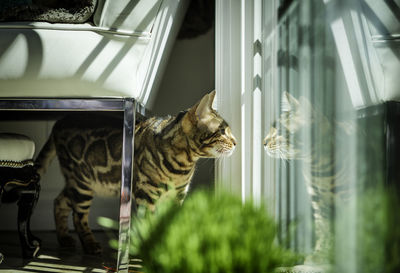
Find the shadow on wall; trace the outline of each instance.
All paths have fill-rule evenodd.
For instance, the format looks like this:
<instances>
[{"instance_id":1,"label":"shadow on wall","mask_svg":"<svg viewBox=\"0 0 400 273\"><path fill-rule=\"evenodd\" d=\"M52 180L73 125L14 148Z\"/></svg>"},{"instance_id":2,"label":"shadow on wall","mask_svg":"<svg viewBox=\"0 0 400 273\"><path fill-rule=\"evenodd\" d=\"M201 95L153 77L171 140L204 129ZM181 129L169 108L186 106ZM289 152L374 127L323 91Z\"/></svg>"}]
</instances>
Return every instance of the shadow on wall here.
<instances>
[{"instance_id":1,"label":"shadow on wall","mask_svg":"<svg viewBox=\"0 0 400 273\"><path fill-rule=\"evenodd\" d=\"M215 37L213 28L205 34L201 35L194 39L177 40L174 46L156 97L155 97L150 106L154 115L162 116L170 114L175 114L180 111L188 108L193 105L207 93L215 89L215 51L214 47ZM208 159L201 159L198 164L197 170L193 179L192 189L202 186L209 188L213 188L214 174L214 160Z\"/></svg>"}]
</instances>

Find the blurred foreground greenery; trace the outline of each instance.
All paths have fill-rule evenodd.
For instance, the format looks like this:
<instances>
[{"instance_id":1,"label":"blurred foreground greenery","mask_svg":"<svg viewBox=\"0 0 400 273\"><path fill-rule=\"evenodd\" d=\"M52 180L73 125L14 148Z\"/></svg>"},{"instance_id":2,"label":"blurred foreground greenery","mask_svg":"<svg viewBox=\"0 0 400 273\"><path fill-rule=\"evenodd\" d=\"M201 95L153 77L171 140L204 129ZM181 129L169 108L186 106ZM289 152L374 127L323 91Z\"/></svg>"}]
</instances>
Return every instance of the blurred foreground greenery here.
<instances>
[{"instance_id":1,"label":"blurred foreground greenery","mask_svg":"<svg viewBox=\"0 0 400 273\"><path fill-rule=\"evenodd\" d=\"M277 266L292 266L300 259L298 255L279 246L276 242L276 225L272 217L268 215L265 206L256 206L251 202L242 203L241 198L225 193L216 195L212 192L204 191L198 191L191 194L181 206L173 202L165 201L158 205L156 212L152 213L139 209L137 218L133 219L131 237L130 253L143 259L143 272L148 273L162 272L167 273L177 272L194 273L228 273L233 272L250 273L272 273ZM107 222L102 224L108 226Z\"/></svg>"},{"instance_id":2,"label":"blurred foreground greenery","mask_svg":"<svg viewBox=\"0 0 400 273\"><path fill-rule=\"evenodd\" d=\"M352 204L347 204L339 211L337 236L335 272L385 273L395 273L400 272L400 214L398 211L400 204L399 193L397 187L388 187L378 186L366 189L357 198L352 201ZM356 214L349 217L348 211L356 211Z\"/></svg>"}]
</instances>

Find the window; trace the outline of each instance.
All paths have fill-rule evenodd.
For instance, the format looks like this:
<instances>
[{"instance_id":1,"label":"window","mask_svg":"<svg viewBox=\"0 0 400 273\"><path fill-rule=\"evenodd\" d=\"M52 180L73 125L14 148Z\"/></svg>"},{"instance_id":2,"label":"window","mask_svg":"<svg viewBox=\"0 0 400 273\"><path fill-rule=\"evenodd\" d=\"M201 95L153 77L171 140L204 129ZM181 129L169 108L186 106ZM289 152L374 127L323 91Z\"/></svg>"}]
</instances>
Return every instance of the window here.
<instances>
[{"instance_id":1,"label":"window","mask_svg":"<svg viewBox=\"0 0 400 273\"><path fill-rule=\"evenodd\" d=\"M398 229L389 231L389 219L395 218L386 207L388 195L399 177L396 171L390 171L395 167L398 136L395 120L399 118L398 112L400 93L397 83L400 70L399 16L400 1L384 1L286 0L278 1L243 1L217 1L216 30L216 82L219 112L228 120L239 143L236 153L231 157L218 161L216 169L218 186L241 195L243 199L251 198L257 202L266 202L270 211L276 216L279 232L279 241L286 246L307 254L304 263L313 265L330 264L339 272L381 272L389 263L391 270L399 266L390 249L399 242L397 238ZM396 238L388 243L387 237Z\"/></svg>"}]
</instances>

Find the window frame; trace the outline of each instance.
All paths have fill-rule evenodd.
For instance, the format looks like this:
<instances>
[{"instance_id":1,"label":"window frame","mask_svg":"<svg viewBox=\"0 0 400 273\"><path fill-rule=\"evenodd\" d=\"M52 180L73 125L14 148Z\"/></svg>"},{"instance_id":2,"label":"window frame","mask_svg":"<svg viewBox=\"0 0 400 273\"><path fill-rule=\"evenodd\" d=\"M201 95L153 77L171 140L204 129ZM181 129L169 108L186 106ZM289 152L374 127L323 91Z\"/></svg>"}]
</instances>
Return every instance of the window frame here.
<instances>
[{"instance_id":1,"label":"window frame","mask_svg":"<svg viewBox=\"0 0 400 273\"><path fill-rule=\"evenodd\" d=\"M261 0L231 0L229 1L216 1L216 74L217 108L220 113L229 123L238 142L235 153L230 158L222 158L216 161L216 189L228 191L241 196L243 201L250 199L257 203L267 201L272 213L275 206L275 186L272 179L264 179L265 171L263 167L264 158L263 147L265 112L263 105L265 96L264 92L272 92L274 85L274 78L272 74L270 78L272 82L268 86L268 90L264 89L263 68L263 39L274 31L274 27L267 28L270 33L266 33L263 24L263 10L266 3ZM277 19L277 0L273 0L267 4L272 7L269 15L273 25ZM276 39L271 36L271 53L275 50ZM268 59L272 63L276 61L274 54L270 54L272 58Z\"/></svg>"}]
</instances>

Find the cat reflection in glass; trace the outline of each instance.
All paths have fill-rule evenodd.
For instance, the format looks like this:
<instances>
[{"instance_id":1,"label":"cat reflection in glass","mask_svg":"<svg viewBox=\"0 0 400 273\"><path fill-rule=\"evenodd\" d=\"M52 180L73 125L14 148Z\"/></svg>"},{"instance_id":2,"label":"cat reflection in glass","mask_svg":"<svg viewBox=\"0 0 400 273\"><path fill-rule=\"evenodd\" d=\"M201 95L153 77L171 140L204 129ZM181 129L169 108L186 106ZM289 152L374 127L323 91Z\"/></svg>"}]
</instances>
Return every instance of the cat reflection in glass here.
<instances>
[{"instance_id":1,"label":"cat reflection in glass","mask_svg":"<svg viewBox=\"0 0 400 273\"><path fill-rule=\"evenodd\" d=\"M333 242L333 211L334 201L348 200L349 194L349 169L351 165L346 156L335 154L336 150L333 148L339 139L347 137L352 133L352 126L329 120L325 115L313 107L308 99L301 97L297 99L285 91L281 99L281 113L279 117L273 124L264 140L264 149L270 157L286 160L300 160L306 188L311 200L316 240L313 253L306 257L305 264L329 264L330 260Z\"/></svg>"}]
</instances>

